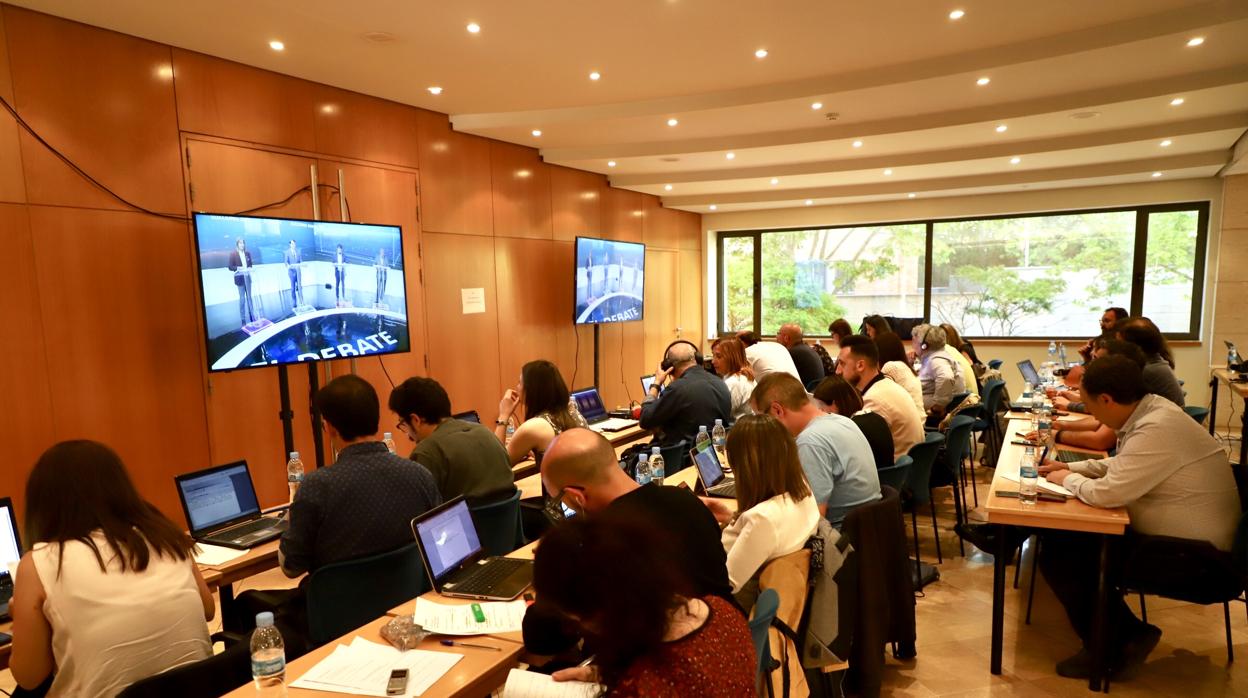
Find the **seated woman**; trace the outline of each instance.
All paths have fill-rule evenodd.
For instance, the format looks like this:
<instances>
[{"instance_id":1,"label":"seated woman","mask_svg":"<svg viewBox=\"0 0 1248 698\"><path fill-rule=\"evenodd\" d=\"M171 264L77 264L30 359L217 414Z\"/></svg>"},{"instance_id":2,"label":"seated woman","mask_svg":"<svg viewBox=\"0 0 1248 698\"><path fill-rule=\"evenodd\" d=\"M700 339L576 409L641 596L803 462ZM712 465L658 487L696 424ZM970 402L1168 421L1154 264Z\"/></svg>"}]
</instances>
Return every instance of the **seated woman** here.
<instances>
[{"instance_id":1,"label":"seated woman","mask_svg":"<svg viewBox=\"0 0 1248 698\"><path fill-rule=\"evenodd\" d=\"M534 588L538 596L578 622L595 657L592 666L561 670L553 675L556 680L588 680L603 683L612 697L754 696L756 663L750 632L744 616L730 602L716 596L695 596L679 565L671 564L674 556L669 540L651 522L610 510L597 517L576 517L555 527L544 536L535 556Z\"/></svg>"},{"instance_id":2,"label":"seated woman","mask_svg":"<svg viewBox=\"0 0 1248 698\"><path fill-rule=\"evenodd\" d=\"M50 679L49 696L113 696L135 681L212 656L207 623L214 616L214 601L193 560L191 538L137 493L118 455L100 443L82 440L58 443L42 455L27 479L25 532L34 544L19 562L11 609L14 625L10 668L20 687L32 691Z\"/></svg>"},{"instance_id":3,"label":"seated woman","mask_svg":"<svg viewBox=\"0 0 1248 698\"><path fill-rule=\"evenodd\" d=\"M947 322L939 326L946 331L947 346L960 362L964 371L963 375L974 380L976 384L975 388L978 388L978 378L983 372L984 366L979 361L974 351L973 345L968 341L964 341L954 327ZM980 371L975 370L978 363ZM968 389L973 386L967 385Z\"/></svg>"},{"instance_id":4,"label":"seated woman","mask_svg":"<svg viewBox=\"0 0 1248 698\"><path fill-rule=\"evenodd\" d=\"M756 384L751 366L745 356L744 345L735 337L717 339L712 345L714 367L717 374L724 380L731 394L731 416L734 420L751 413L750 398Z\"/></svg>"},{"instance_id":5,"label":"seated woman","mask_svg":"<svg viewBox=\"0 0 1248 698\"><path fill-rule=\"evenodd\" d=\"M892 327L885 318L879 315L869 315L864 320L865 334L873 340L878 336L885 333L893 332Z\"/></svg>"},{"instance_id":6,"label":"seated woman","mask_svg":"<svg viewBox=\"0 0 1248 698\"><path fill-rule=\"evenodd\" d=\"M839 346L840 340L855 333L849 323L844 318L839 318L829 324L829 334L835 343Z\"/></svg>"},{"instance_id":7,"label":"seated woman","mask_svg":"<svg viewBox=\"0 0 1248 698\"><path fill-rule=\"evenodd\" d=\"M555 436L565 430L585 425L584 418L570 409L570 394L558 368L548 360L535 360L523 365L520 382L515 389L508 389L499 403L499 416L495 423L494 434L506 445L511 463L515 464L532 454L539 465L543 454ZM516 429L509 444L506 439L506 425L515 418L516 409L523 403L525 420Z\"/></svg>"},{"instance_id":8,"label":"seated woman","mask_svg":"<svg viewBox=\"0 0 1248 698\"><path fill-rule=\"evenodd\" d=\"M825 412L839 414L850 418L864 434L871 448L877 469L894 466L894 444L890 428L882 416L863 410L864 403L861 396L856 389L840 376L832 376L824 379L813 392L814 397L822 403Z\"/></svg>"},{"instance_id":9,"label":"seated woman","mask_svg":"<svg viewBox=\"0 0 1248 698\"><path fill-rule=\"evenodd\" d=\"M874 339L879 353L880 372L904 388L911 397L923 419L926 419L926 410L923 403L922 386L907 357L905 347L901 339L895 332L878 333Z\"/></svg>"}]
</instances>

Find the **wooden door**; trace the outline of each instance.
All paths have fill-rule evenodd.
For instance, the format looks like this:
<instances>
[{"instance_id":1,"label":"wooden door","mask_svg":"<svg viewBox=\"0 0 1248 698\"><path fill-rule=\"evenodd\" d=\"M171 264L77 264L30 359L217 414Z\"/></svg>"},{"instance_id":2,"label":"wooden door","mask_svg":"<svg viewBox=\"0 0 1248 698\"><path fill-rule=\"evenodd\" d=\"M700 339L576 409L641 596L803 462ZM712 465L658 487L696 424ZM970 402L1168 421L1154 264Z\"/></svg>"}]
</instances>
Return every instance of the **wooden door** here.
<instances>
[{"instance_id":1,"label":"wooden door","mask_svg":"<svg viewBox=\"0 0 1248 698\"><path fill-rule=\"evenodd\" d=\"M677 338L680 326L679 299L679 278L677 253L673 251L657 250L648 248L646 252L646 272L644 296L645 307L644 326L644 338L645 358L649 365L656 365L662 360L664 349ZM681 338L688 338L682 334Z\"/></svg>"}]
</instances>

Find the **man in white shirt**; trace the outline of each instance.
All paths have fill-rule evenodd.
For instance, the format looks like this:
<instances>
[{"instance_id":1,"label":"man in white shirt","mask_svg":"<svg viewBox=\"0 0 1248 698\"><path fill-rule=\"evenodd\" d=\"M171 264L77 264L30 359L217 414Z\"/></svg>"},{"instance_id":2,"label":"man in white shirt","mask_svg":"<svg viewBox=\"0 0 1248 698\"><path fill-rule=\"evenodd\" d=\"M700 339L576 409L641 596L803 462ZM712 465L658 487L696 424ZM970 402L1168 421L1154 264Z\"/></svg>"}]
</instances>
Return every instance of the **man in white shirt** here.
<instances>
[{"instance_id":1,"label":"man in white shirt","mask_svg":"<svg viewBox=\"0 0 1248 698\"><path fill-rule=\"evenodd\" d=\"M762 341L753 331L740 331L737 336L745 346L745 354L757 381L767 374L777 372L787 373L800 381L800 375L789 351L785 346L777 342Z\"/></svg>"},{"instance_id":2,"label":"man in white shirt","mask_svg":"<svg viewBox=\"0 0 1248 698\"><path fill-rule=\"evenodd\" d=\"M925 408L931 416L938 419L943 417L954 395L967 392L964 371L959 360L950 353L946 346L947 336L943 328L933 325L923 324L914 327L912 331L912 341L915 356L920 359L921 365L918 375L921 383Z\"/></svg>"},{"instance_id":3,"label":"man in white shirt","mask_svg":"<svg viewBox=\"0 0 1248 698\"><path fill-rule=\"evenodd\" d=\"M925 439L922 417L914 407L914 402L906 390L882 374L879 369L878 349L872 340L862 335L851 335L841 339L836 372L862 393L865 410L880 415L888 425L893 438L894 450L894 460L907 453L912 446Z\"/></svg>"}]
</instances>

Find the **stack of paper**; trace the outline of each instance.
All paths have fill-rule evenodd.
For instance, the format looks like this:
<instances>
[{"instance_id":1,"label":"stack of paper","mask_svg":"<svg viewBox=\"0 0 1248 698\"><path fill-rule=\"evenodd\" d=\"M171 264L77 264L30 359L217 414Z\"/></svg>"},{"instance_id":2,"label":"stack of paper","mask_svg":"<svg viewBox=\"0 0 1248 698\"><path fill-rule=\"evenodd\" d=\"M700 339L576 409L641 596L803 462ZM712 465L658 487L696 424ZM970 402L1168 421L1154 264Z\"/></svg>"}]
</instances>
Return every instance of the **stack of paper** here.
<instances>
[{"instance_id":1,"label":"stack of paper","mask_svg":"<svg viewBox=\"0 0 1248 698\"><path fill-rule=\"evenodd\" d=\"M238 550L221 546L206 544L201 542L197 544L198 550L195 554L194 558L196 563L205 566L216 566L221 565L247 554L248 550Z\"/></svg>"},{"instance_id":2,"label":"stack of paper","mask_svg":"<svg viewBox=\"0 0 1248 698\"><path fill-rule=\"evenodd\" d=\"M405 697L420 696L442 677L462 658L461 654L420 650L401 651L388 645L371 642L356 636L350 645L337 645L329 656L319 662L301 677L290 684L295 688L384 697L391 672L395 669L407 669L409 673Z\"/></svg>"},{"instance_id":3,"label":"stack of paper","mask_svg":"<svg viewBox=\"0 0 1248 698\"><path fill-rule=\"evenodd\" d=\"M471 603L454 605L442 604L418 596L415 606L414 622L431 633L447 635L468 635L491 634L521 631L523 619L527 606L523 599L509 602L489 602L477 604L482 610L485 620L479 623L474 616Z\"/></svg>"},{"instance_id":4,"label":"stack of paper","mask_svg":"<svg viewBox=\"0 0 1248 698\"><path fill-rule=\"evenodd\" d=\"M595 698L601 694L603 687L597 684L573 681L563 682L556 682L548 675L516 669L511 669L502 692L502 698Z\"/></svg>"}]
</instances>

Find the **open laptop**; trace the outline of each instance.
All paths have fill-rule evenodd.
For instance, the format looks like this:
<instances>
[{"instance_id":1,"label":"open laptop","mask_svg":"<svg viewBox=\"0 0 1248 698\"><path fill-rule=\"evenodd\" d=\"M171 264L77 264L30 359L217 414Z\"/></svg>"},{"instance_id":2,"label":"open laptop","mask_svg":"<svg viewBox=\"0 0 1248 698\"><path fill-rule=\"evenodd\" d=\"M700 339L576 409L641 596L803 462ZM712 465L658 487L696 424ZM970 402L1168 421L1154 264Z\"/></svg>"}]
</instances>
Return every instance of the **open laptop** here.
<instances>
[{"instance_id":1,"label":"open laptop","mask_svg":"<svg viewBox=\"0 0 1248 698\"><path fill-rule=\"evenodd\" d=\"M237 549L247 549L276 538L287 528L286 519L263 518L246 461L238 461L232 463L177 476L175 482L192 537L197 541Z\"/></svg>"},{"instance_id":2,"label":"open laptop","mask_svg":"<svg viewBox=\"0 0 1248 698\"><path fill-rule=\"evenodd\" d=\"M697 469L699 480L703 490L707 496L736 499L735 479L726 476L718 458L717 451L710 442L706 442L699 448L691 449L690 454Z\"/></svg>"},{"instance_id":3,"label":"open laptop","mask_svg":"<svg viewBox=\"0 0 1248 698\"><path fill-rule=\"evenodd\" d=\"M632 427L639 423L635 420L610 417L604 405L596 386L572 392L571 397L576 402L578 410L588 424L590 429L600 432L616 432Z\"/></svg>"},{"instance_id":4,"label":"open laptop","mask_svg":"<svg viewBox=\"0 0 1248 698\"><path fill-rule=\"evenodd\" d=\"M649 392L655 381L655 374L650 374L641 377L641 381L644 395L649 395Z\"/></svg>"},{"instance_id":5,"label":"open laptop","mask_svg":"<svg viewBox=\"0 0 1248 698\"><path fill-rule=\"evenodd\" d=\"M459 413L453 415L453 418L458 420L480 424L481 423L479 415L476 410L471 410Z\"/></svg>"},{"instance_id":6,"label":"open laptop","mask_svg":"<svg viewBox=\"0 0 1248 698\"><path fill-rule=\"evenodd\" d=\"M464 598L507 601L517 598L532 582L534 564L529 560L500 557L486 557L468 506L462 495L412 519L411 526L423 563L436 591L447 596Z\"/></svg>"},{"instance_id":7,"label":"open laptop","mask_svg":"<svg viewBox=\"0 0 1248 698\"><path fill-rule=\"evenodd\" d=\"M1020 372L1026 382L1034 386L1041 384L1041 379L1033 363L1030 359L1026 359L1017 363Z\"/></svg>"},{"instance_id":8,"label":"open laptop","mask_svg":"<svg viewBox=\"0 0 1248 698\"><path fill-rule=\"evenodd\" d=\"M9 616L9 606L13 593L13 581L9 572L10 566L15 565L21 558L22 550L15 512L10 497L0 498L0 620L7 620Z\"/></svg>"}]
</instances>

